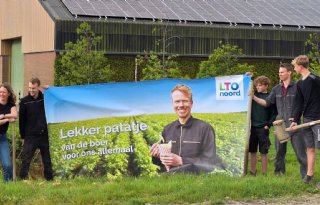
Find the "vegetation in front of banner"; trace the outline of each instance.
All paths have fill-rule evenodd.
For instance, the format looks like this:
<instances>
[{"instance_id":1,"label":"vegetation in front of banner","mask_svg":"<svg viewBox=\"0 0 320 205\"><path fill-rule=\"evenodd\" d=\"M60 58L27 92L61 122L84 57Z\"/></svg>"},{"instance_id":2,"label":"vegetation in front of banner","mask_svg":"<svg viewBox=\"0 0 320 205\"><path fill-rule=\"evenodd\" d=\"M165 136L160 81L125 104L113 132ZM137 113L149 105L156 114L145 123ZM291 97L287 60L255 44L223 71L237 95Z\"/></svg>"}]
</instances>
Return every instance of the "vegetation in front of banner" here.
<instances>
[{"instance_id":1,"label":"vegetation in front of banner","mask_svg":"<svg viewBox=\"0 0 320 205\"><path fill-rule=\"evenodd\" d=\"M52 182L48 182L41 180L19 181L5 184L0 181L0 204L19 204L23 205L28 204L40 205L49 204L132 204L203 204L226 204L231 200L241 201L242 203L249 202L253 203L257 199L262 200L266 200L265 204L270 200L277 201L281 204L287 204L283 199L293 198L308 194L308 199L312 198L312 194L320 192L314 185L305 185L301 180L299 174L299 166L291 146L289 142L288 147L288 152L286 158L287 172L287 176L274 176L273 171L274 167L273 162L275 155L275 148L273 144L269 153L269 159L268 176L261 175L260 166L258 166L258 175L255 177L250 176L242 177L233 177L222 174L191 176L193 175L172 175L164 174L153 177L127 177L120 179L111 180L106 178L96 178L76 177L75 179L63 180L56 178ZM320 164L320 156L318 152L317 160L316 164ZM320 176L316 174L316 181L320 180ZM270 140L273 142L273 135Z\"/></svg>"},{"instance_id":2,"label":"vegetation in front of banner","mask_svg":"<svg viewBox=\"0 0 320 205\"><path fill-rule=\"evenodd\" d=\"M177 119L175 114L160 114L158 115L145 115L134 117L128 117L108 118L73 122L54 124L49 125L51 152L53 167L57 175L66 178L71 178L78 175L89 176L105 176L109 178L128 176L153 176L157 174L157 167L152 163L149 151L149 146L159 140L164 126ZM211 124L215 128L216 136L217 154L226 165L228 173L238 175L242 173L243 166L245 135L245 131L246 113L207 113L205 114L194 114L194 116ZM139 124L143 123L147 124L148 129L138 132L120 132L115 128L111 128L115 131L104 135L104 127L109 126L111 127L120 125L120 122L124 128L124 124ZM81 129L82 127L89 128L100 128L100 133L91 135L70 137L61 139L61 136L67 136L66 133L70 130ZM91 155L93 149L97 153L101 148L106 147L109 149L118 148L128 148L131 144L135 152L98 155L98 154ZM107 141L107 146L90 146L99 141ZM71 148L73 144L75 148L63 150L63 148ZM69 154L70 159L63 159ZM89 145L86 147L81 146L85 143Z\"/></svg>"}]
</instances>

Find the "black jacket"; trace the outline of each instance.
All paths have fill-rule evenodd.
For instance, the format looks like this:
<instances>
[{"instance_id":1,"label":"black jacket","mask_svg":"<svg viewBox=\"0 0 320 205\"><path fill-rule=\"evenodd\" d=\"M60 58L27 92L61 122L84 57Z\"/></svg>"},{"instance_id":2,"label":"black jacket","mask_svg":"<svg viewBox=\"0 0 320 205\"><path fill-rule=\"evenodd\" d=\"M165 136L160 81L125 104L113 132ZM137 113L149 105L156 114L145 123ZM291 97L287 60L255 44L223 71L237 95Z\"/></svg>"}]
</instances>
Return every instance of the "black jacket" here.
<instances>
[{"instance_id":1,"label":"black jacket","mask_svg":"<svg viewBox=\"0 0 320 205\"><path fill-rule=\"evenodd\" d=\"M179 167L172 167L169 172L190 172L194 173L205 172L210 172L216 168L221 169L225 168L218 157L216 155L216 151L215 136L214 129L207 123L201 120L191 117L190 117L187 122L183 125L177 120L165 126L162 133L165 143L172 142L172 147L171 152L178 155L182 158L183 165ZM153 158L154 163L161 166L161 170L164 171L161 161L157 158Z\"/></svg>"},{"instance_id":2,"label":"black jacket","mask_svg":"<svg viewBox=\"0 0 320 205\"><path fill-rule=\"evenodd\" d=\"M171 123L165 127L162 133L164 139L166 143L171 140L172 142L172 152L182 157L183 164L192 164L196 163L203 164L201 163L209 164L213 164L216 157L216 148L214 131L212 127L207 123L195 118L190 117L187 122L183 125L177 120Z\"/></svg>"},{"instance_id":3,"label":"black jacket","mask_svg":"<svg viewBox=\"0 0 320 205\"><path fill-rule=\"evenodd\" d=\"M43 137L47 137L48 135L47 124L45 114L44 104L44 100L42 92L39 91L38 99L34 99L30 94L21 99L20 103L19 116L19 122L20 134L22 139L29 139Z\"/></svg>"},{"instance_id":4,"label":"black jacket","mask_svg":"<svg viewBox=\"0 0 320 205\"><path fill-rule=\"evenodd\" d=\"M297 92L294 103L292 114L293 117L295 122L298 122L303 113L303 117L312 120L319 120L320 118L320 77L312 73L310 73L310 75L305 79L300 79L297 83Z\"/></svg>"}]
</instances>

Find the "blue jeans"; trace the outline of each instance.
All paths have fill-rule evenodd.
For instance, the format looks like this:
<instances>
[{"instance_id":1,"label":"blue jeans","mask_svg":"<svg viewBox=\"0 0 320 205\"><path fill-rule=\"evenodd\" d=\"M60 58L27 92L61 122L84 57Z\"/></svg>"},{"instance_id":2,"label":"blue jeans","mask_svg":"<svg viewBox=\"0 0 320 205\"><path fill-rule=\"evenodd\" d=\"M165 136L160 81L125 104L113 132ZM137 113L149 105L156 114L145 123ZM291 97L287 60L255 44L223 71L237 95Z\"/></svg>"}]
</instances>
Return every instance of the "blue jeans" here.
<instances>
[{"instance_id":1,"label":"blue jeans","mask_svg":"<svg viewBox=\"0 0 320 205\"><path fill-rule=\"evenodd\" d=\"M5 182L12 180L12 166L11 162L9 145L8 141L7 136L6 134L0 134L0 158L2 165L2 170L4 183Z\"/></svg>"}]
</instances>

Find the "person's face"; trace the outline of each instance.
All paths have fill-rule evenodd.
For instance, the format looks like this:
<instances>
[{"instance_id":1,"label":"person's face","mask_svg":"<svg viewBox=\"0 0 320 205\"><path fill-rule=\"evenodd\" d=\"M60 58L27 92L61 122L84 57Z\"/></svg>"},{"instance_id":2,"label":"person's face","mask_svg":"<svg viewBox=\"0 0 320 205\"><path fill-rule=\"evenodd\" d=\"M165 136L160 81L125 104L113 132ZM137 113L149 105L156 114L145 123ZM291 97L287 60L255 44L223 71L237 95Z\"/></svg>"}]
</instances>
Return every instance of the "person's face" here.
<instances>
[{"instance_id":1,"label":"person's face","mask_svg":"<svg viewBox=\"0 0 320 205\"><path fill-rule=\"evenodd\" d=\"M256 86L256 88L257 92L262 93L263 93L267 92L268 86L269 85L263 85L265 84L258 83Z\"/></svg>"},{"instance_id":2,"label":"person's face","mask_svg":"<svg viewBox=\"0 0 320 205\"><path fill-rule=\"evenodd\" d=\"M10 94L6 88L4 87L0 87L0 99L3 103L4 102L8 101L8 99L10 95Z\"/></svg>"},{"instance_id":3,"label":"person's face","mask_svg":"<svg viewBox=\"0 0 320 205\"><path fill-rule=\"evenodd\" d=\"M191 115L191 111L193 103L189 97L183 93L177 90L171 94L172 100L173 105L175 113L177 114L180 119L188 119Z\"/></svg>"},{"instance_id":4,"label":"person's face","mask_svg":"<svg viewBox=\"0 0 320 205\"><path fill-rule=\"evenodd\" d=\"M297 74L301 74L302 66L300 65L294 64L294 70L295 70Z\"/></svg>"},{"instance_id":5,"label":"person's face","mask_svg":"<svg viewBox=\"0 0 320 205\"><path fill-rule=\"evenodd\" d=\"M37 97L39 92L39 85L37 83L33 84L30 82L29 83L29 92L32 97Z\"/></svg>"},{"instance_id":6,"label":"person's face","mask_svg":"<svg viewBox=\"0 0 320 205\"><path fill-rule=\"evenodd\" d=\"M291 78L291 71L289 71L285 68L284 67L280 67L279 70L279 78L281 81L285 81Z\"/></svg>"}]
</instances>

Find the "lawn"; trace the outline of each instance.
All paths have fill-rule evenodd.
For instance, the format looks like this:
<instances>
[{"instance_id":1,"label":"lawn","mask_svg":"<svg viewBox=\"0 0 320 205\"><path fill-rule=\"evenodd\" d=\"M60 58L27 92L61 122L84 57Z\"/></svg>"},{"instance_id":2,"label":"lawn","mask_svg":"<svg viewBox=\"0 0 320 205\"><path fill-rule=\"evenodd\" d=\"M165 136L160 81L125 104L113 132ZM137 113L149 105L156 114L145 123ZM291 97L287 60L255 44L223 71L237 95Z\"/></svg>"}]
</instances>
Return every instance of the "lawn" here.
<instances>
[{"instance_id":1,"label":"lawn","mask_svg":"<svg viewBox=\"0 0 320 205\"><path fill-rule=\"evenodd\" d=\"M154 177L139 177L141 178L127 177L112 180L105 178L88 178L82 177L66 180L62 180L57 178L51 182L40 180L17 181L6 184L0 183L0 204L31 204L35 205L58 204L179 204L198 203L205 202L209 204L217 204L226 203L230 200L243 201L249 201L257 199L267 199L284 196L291 197L301 195L308 193L317 193L320 191L313 185L307 185L303 184L300 178L298 165L290 143L289 142L287 157L287 172L286 176L277 177L273 175L273 161L275 154L274 145L272 145L269 156L269 172L267 176L263 176L259 169L256 177L251 176L241 177L232 177L222 174L193 176L191 175L170 175L164 174ZM315 170L318 171L320 161L318 159ZM316 172L316 180L320 181L320 174ZM262 166L259 160L258 169Z\"/></svg>"}]
</instances>

